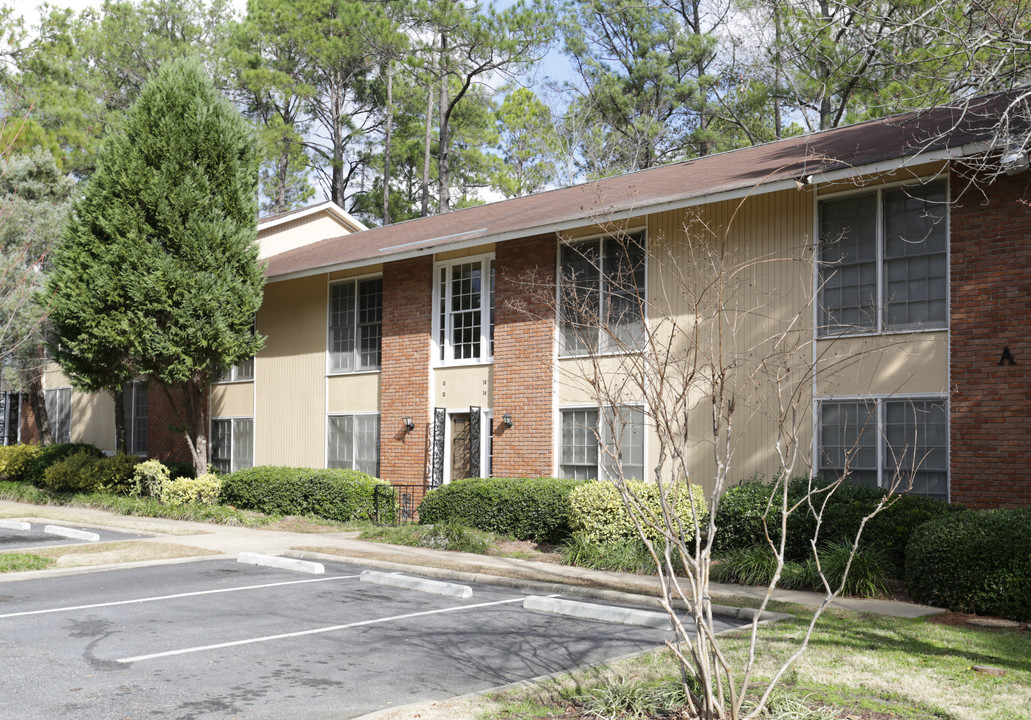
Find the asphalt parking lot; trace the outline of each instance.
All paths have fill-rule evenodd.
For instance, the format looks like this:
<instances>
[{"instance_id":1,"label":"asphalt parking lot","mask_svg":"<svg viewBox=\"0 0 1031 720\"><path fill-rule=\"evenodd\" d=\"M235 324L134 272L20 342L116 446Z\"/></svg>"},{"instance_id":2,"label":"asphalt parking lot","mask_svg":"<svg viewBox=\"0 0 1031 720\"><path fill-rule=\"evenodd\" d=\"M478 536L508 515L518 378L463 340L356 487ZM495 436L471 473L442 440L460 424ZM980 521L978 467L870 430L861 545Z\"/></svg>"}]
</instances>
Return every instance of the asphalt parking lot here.
<instances>
[{"instance_id":1,"label":"asphalt parking lot","mask_svg":"<svg viewBox=\"0 0 1031 720\"><path fill-rule=\"evenodd\" d=\"M223 560L208 560L176 565L153 566L0 584L0 660L5 672L2 717L33 718L351 718L383 708L454 696L611 659L661 645L669 631L580 619L523 609L524 592L473 584L473 597L462 599L360 582L362 568L327 562L325 575L310 575Z\"/></svg>"},{"instance_id":2,"label":"asphalt parking lot","mask_svg":"<svg viewBox=\"0 0 1031 720\"><path fill-rule=\"evenodd\" d=\"M45 531L46 523L32 522L29 529L0 526L0 551L12 551L27 550L32 548L90 542L80 537L70 537ZM77 531L82 534L93 534L99 537L96 542L107 542L138 539L149 536L92 527L88 528L66 523L55 524L56 527Z\"/></svg>"}]
</instances>

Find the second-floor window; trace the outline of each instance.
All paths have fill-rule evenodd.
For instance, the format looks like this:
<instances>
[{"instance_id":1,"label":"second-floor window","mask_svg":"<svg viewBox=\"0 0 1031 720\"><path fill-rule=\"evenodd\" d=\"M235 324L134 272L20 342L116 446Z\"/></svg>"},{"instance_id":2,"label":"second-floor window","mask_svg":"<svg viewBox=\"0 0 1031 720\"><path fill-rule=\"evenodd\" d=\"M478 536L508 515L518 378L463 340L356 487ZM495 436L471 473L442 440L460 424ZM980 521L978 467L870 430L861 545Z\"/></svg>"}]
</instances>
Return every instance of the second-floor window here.
<instances>
[{"instance_id":1,"label":"second-floor window","mask_svg":"<svg viewBox=\"0 0 1031 720\"><path fill-rule=\"evenodd\" d=\"M493 356L495 267L493 257L465 258L436 265L435 309L435 335L438 347L438 362L476 362L489 360Z\"/></svg>"},{"instance_id":2,"label":"second-floor window","mask_svg":"<svg viewBox=\"0 0 1031 720\"><path fill-rule=\"evenodd\" d=\"M901 187L820 202L819 291L819 333L825 335L944 328L947 323L947 227L947 189L944 180L924 185Z\"/></svg>"},{"instance_id":3,"label":"second-floor window","mask_svg":"<svg viewBox=\"0 0 1031 720\"><path fill-rule=\"evenodd\" d=\"M560 353L565 356L575 356L632 351L640 346L644 333L645 281L646 256L644 232L639 232L565 244L560 249Z\"/></svg>"},{"instance_id":4,"label":"second-floor window","mask_svg":"<svg viewBox=\"0 0 1031 720\"><path fill-rule=\"evenodd\" d=\"M382 309L383 284L381 278L370 278L333 283L330 287L328 349L330 373L341 373L379 369L381 361Z\"/></svg>"}]
</instances>

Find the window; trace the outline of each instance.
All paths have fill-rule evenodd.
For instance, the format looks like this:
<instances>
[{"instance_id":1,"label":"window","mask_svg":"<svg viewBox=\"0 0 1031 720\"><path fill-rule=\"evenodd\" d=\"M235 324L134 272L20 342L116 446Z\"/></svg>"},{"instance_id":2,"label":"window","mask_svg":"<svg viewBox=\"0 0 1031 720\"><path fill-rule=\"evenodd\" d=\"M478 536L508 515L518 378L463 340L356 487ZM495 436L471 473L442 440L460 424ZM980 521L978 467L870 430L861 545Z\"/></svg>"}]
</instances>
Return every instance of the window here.
<instances>
[{"instance_id":1,"label":"window","mask_svg":"<svg viewBox=\"0 0 1031 720\"><path fill-rule=\"evenodd\" d=\"M71 395L71 387L45 390L44 398L47 414L51 428L51 432L54 442L63 443L70 443Z\"/></svg>"},{"instance_id":2,"label":"window","mask_svg":"<svg viewBox=\"0 0 1031 720\"><path fill-rule=\"evenodd\" d=\"M602 415L602 421L600 429L598 409L574 409L561 411L561 476L574 479L612 479L618 477L621 465L623 478L644 479L644 430L643 413L638 407L607 408Z\"/></svg>"},{"instance_id":3,"label":"window","mask_svg":"<svg viewBox=\"0 0 1031 720\"><path fill-rule=\"evenodd\" d=\"M904 187L820 202L819 329L821 335L907 330L945 327L947 318L947 189L943 180L925 185Z\"/></svg>"},{"instance_id":4,"label":"window","mask_svg":"<svg viewBox=\"0 0 1031 720\"><path fill-rule=\"evenodd\" d=\"M333 415L328 418L328 443L327 464L329 468L355 469L375 477L379 476L379 429L380 419L378 414L360 414L356 415Z\"/></svg>"},{"instance_id":5,"label":"window","mask_svg":"<svg viewBox=\"0 0 1031 720\"><path fill-rule=\"evenodd\" d=\"M252 381L254 378L254 357L252 356L237 363L225 371L217 382L231 382Z\"/></svg>"},{"instance_id":6,"label":"window","mask_svg":"<svg viewBox=\"0 0 1031 720\"><path fill-rule=\"evenodd\" d=\"M494 325L495 264L493 258L486 257L477 259L464 258L453 262L438 264L436 268L435 312L435 335L438 347L438 360L444 362L473 362L489 360L493 355Z\"/></svg>"},{"instance_id":7,"label":"window","mask_svg":"<svg viewBox=\"0 0 1031 720\"><path fill-rule=\"evenodd\" d=\"M134 381L126 385L124 393L124 411L127 451L132 454L147 455L147 426L148 386L146 382Z\"/></svg>"},{"instance_id":8,"label":"window","mask_svg":"<svg viewBox=\"0 0 1031 720\"><path fill-rule=\"evenodd\" d=\"M855 401L822 401L820 409L820 440L819 471L841 476L848 466L850 481L868 486L891 488L944 500L948 499L947 412L944 400L904 399L872 399Z\"/></svg>"},{"instance_id":9,"label":"window","mask_svg":"<svg viewBox=\"0 0 1031 720\"><path fill-rule=\"evenodd\" d=\"M645 288L645 241L644 232L630 235L605 238L562 245L560 252L560 293L561 355L568 356L626 351L638 347L642 341L644 328L643 303Z\"/></svg>"},{"instance_id":10,"label":"window","mask_svg":"<svg viewBox=\"0 0 1031 720\"><path fill-rule=\"evenodd\" d=\"M382 311L382 296L383 292L382 277L335 283L330 286L328 348L330 373L338 373L373 370L379 369L381 361Z\"/></svg>"},{"instance_id":11,"label":"window","mask_svg":"<svg viewBox=\"0 0 1031 720\"><path fill-rule=\"evenodd\" d=\"M253 418L214 418L211 422L211 464L219 473L227 473L253 466Z\"/></svg>"}]
</instances>

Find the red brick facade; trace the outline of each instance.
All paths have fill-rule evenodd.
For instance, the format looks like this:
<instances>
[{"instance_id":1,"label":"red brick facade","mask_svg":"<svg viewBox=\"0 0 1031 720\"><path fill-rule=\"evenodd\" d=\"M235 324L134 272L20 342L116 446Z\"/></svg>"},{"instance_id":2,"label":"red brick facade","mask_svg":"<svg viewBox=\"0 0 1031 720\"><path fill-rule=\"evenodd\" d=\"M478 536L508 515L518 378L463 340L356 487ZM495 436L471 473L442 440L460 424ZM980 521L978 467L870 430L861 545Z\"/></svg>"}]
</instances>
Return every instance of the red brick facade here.
<instances>
[{"instance_id":1,"label":"red brick facade","mask_svg":"<svg viewBox=\"0 0 1031 720\"><path fill-rule=\"evenodd\" d=\"M382 478L396 484L421 484L427 482L426 464L430 423L430 373L431 355L433 258L427 257L385 264L383 275L383 288L380 409L380 473ZM412 431L406 431L402 422L404 417L411 417L416 425Z\"/></svg>"},{"instance_id":2,"label":"red brick facade","mask_svg":"<svg viewBox=\"0 0 1031 720\"><path fill-rule=\"evenodd\" d=\"M19 421L20 425L20 442L24 444L39 444L40 439L34 411L27 395L21 394L21 400Z\"/></svg>"},{"instance_id":3,"label":"red brick facade","mask_svg":"<svg viewBox=\"0 0 1031 720\"><path fill-rule=\"evenodd\" d=\"M978 192L966 192L951 209L951 389L950 408L951 500L972 507L1031 505L1031 206L1031 174L1027 173L1001 178L987 188L987 199ZM953 193L965 186L965 180L953 175ZM1003 355L1007 347L1012 360Z\"/></svg>"},{"instance_id":4,"label":"red brick facade","mask_svg":"<svg viewBox=\"0 0 1031 720\"><path fill-rule=\"evenodd\" d=\"M494 446L493 475L503 477L525 477L548 476L553 473L553 401L554 389L555 283L556 241L553 235L509 242L498 245L495 259L496 277L495 304L496 309L493 390ZM504 414L512 415L513 427L505 429L500 422Z\"/></svg>"}]
</instances>

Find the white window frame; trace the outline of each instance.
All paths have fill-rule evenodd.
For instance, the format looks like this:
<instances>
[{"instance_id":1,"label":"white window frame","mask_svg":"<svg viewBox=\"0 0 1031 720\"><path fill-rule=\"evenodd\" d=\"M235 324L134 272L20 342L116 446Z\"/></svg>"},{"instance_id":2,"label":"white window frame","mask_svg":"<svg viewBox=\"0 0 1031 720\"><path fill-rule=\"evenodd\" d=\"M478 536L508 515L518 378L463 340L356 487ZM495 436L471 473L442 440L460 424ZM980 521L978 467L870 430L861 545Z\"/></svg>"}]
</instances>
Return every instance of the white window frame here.
<instances>
[{"instance_id":1,"label":"white window frame","mask_svg":"<svg viewBox=\"0 0 1031 720\"><path fill-rule=\"evenodd\" d=\"M556 455L557 467L556 477L565 477L563 470L564 464L563 423L564 414L568 412L587 411L593 411L598 413L599 426L593 430L588 428L588 432L592 434L598 444L597 451L596 480L612 481L606 470L606 455L602 444L605 440L605 435L608 431L608 426L603 419L603 413L609 411L614 407L619 407L637 411L641 413L641 422L640 431L642 435L641 452L642 452L641 473L642 477L631 476L625 479L632 479L645 480L648 472L648 421L644 414L644 405L640 403L628 403L617 406L607 405L600 407L596 404L563 405L557 409Z\"/></svg>"},{"instance_id":2,"label":"white window frame","mask_svg":"<svg viewBox=\"0 0 1031 720\"><path fill-rule=\"evenodd\" d=\"M814 336L819 340L880 335L891 335L942 332L950 328L951 258L951 188L947 171L933 176L884 184L874 189L864 188L817 195L813 210L813 286L816 300L813 304L813 318ZM945 289L945 316L941 323L922 327L897 328L885 326L885 302L884 298L885 276L884 195L888 191L911 187L921 187L941 181L945 187L945 216L942 221L945 226L945 258L946 266ZM876 270L875 306L876 318L875 328L857 328L846 330L824 329L821 325L822 290L821 273L821 206L824 202L867 195L876 195L875 246Z\"/></svg>"},{"instance_id":3,"label":"white window frame","mask_svg":"<svg viewBox=\"0 0 1031 720\"><path fill-rule=\"evenodd\" d=\"M599 269L599 314L604 317L605 310L603 305L607 290L606 264L604 250L605 240L613 237L614 233L602 233L584 237L560 239L556 256L556 265L557 351L559 359L572 359L596 356L628 354L634 352L630 349L625 352L610 347L604 348L600 328L597 349L594 353L588 352L584 353L570 352L566 350L562 330L563 319L562 280L563 269L562 262L562 247L593 243L598 246L601 265ZM644 261L644 279L641 291L643 302L641 323L647 324L648 318L647 296L649 283L650 259L648 253L649 240L646 226L635 226L618 232L627 237L640 235L643 241Z\"/></svg>"},{"instance_id":4,"label":"white window frame","mask_svg":"<svg viewBox=\"0 0 1031 720\"><path fill-rule=\"evenodd\" d=\"M489 364L493 362L494 300L496 293L496 278L491 270L495 267L495 253L460 257L435 263L433 269L432 313L433 317L433 363L434 367ZM452 321L455 312L452 307L452 284L451 271L454 266L480 263L480 326L479 339L480 353L478 358L455 358ZM445 297L441 297L441 271L446 273L447 292ZM446 318L442 327L441 313Z\"/></svg>"},{"instance_id":5,"label":"white window frame","mask_svg":"<svg viewBox=\"0 0 1031 720\"><path fill-rule=\"evenodd\" d=\"M326 438L324 467L330 468L331 425L334 418L352 418L352 422L358 418L376 418L377 422L376 465L375 472L368 474L378 478L381 471L382 456L381 452L382 444L382 431L381 414L377 412L361 412L345 413L328 413L326 421ZM352 432L351 449L351 467L345 469L359 470L356 459L358 455L357 433Z\"/></svg>"},{"instance_id":6,"label":"white window frame","mask_svg":"<svg viewBox=\"0 0 1031 720\"><path fill-rule=\"evenodd\" d=\"M877 487L888 489L892 479L887 468L887 431L885 403L894 402L930 402L944 405L946 431L944 452L945 456L946 491L944 501L951 502L951 439L949 431L951 424L951 406L948 396L940 393L908 393L904 395L866 395L830 396L817 398L816 404L815 433L815 455L813 465L814 473L833 472L836 468L825 468L823 462L823 431L822 414L825 403L842 403L865 402L874 404L874 415L870 420L875 434L877 458ZM916 495L927 496L921 492ZM906 491L900 487L901 493Z\"/></svg>"},{"instance_id":7,"label":"white window frame","mask_svg":"<svg viewBox=\"0 0 1031 720\"><path fill-rule=\"evenodd\" d=\"M216 421L230 421L229 452L230 472L254 466L254 452L256 441L254 416L220 416L211 418L209 429L210 447L214 449L214 425ZM251 421L250 465L239 465L240 460L236 455L237 424L242 421Z\"/></svg>"},{"instance_id":8,"label":"white window frame","mask_svg":"<svg viewBox=\"0 0 1031 720\"><path fill-rule=\"evenodd\" d=\"M377 279L382 282L382 273L376 273L331 280L328 288L326 310L326 376L345 375L380 372L382 365L383 336L382 327L383 292L381 287L379 350L380 362L373 366L362 366L360 360L360 331L359 314L360 309L358 289L360 283ZM353 369L341 369L333 367L333 353L330 346L332 338L332 301L333 287L353 284L355 292L355 305L351 328L353 332L354 347L351 351L353 362Z\"/></svg>"}]
</instances>

